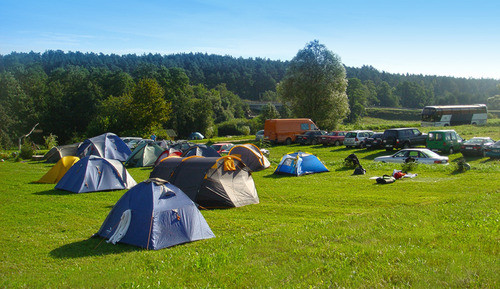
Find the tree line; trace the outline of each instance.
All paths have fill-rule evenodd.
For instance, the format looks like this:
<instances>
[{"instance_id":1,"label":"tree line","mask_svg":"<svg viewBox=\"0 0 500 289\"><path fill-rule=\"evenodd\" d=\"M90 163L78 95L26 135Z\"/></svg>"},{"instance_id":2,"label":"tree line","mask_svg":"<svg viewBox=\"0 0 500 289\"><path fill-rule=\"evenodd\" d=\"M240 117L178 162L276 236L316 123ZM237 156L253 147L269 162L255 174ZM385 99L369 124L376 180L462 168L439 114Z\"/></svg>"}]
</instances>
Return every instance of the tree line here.
<instances>
[{"instance_id":1,"label":"tree line","mask_svg":"<svg viewBox=\"0 0 500 289\"><path fill-rule=\"evenodd\" d=\"M287 99L279 96L279 84L283 81L292 62L255 58L248 59L198 53L166 55L150 54L140 56L132 54L122 56L75 52L49 51L43 53L13 53L0 56L0 146L6 147L38 122L45 134L51 133L57 136L62 144L108 131L123 135L147 135L154 132L161 135L165 128L173 128L182 138L194 130L213 136L238 132L249 133L261 128L265 118L270 115L285 117L301 116L298 112L285 105L280 112L270 106L263 110L263 114L254 120L248 120L250 114L249 107L242 100L279 101ZM417 108L432 104L456 104L487 103L488 99L498 94L498 79L471 79L435 76L393 74L381 72L370 66L358 68L344 67L347 82L346 93L349 108L344 122L356 122L363 116L365 108L371 106Z\"/></svg>"}]
</instances>

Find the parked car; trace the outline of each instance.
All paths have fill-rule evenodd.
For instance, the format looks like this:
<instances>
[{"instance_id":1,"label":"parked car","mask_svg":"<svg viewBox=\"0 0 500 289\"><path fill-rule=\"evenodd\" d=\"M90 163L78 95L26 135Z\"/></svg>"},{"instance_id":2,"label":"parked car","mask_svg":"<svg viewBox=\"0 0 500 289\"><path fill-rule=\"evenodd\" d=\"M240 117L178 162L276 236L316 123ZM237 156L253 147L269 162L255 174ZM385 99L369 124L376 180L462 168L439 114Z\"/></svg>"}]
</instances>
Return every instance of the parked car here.
<instances>
[{"instance_id":1,"label":"parked car","mask_svg":"<svg viewBox=\"0 0 500 289\"><path fill-rule=\"evenodd\" d=\"M229 150L235 145L231 143L217 143L210 146L215 149L218 153L222 155L222 154L226 154L230 151Z\"/></svg>"},{"instance_id":2,"label":"parked car","mask_svg":"<svg viewBox=\"0 0 500 289\"><path fill-rule=\"evenodd\" d=\"M410 148L406 149L403 149L392 155L388 156L383 156L377 157L373 160L385 163L404 163L410 161L414 161L418 163L429 164L449 164L449 158L445 156L441 156L434 152L428 149L424 148Z\"/></svg>"},{"instance_id":3,"label":"parked car","mask_svg":"<svg viewBox=\"0 0 500 289\"><path fill-rule=\"evenodd\" d=\"M486 157L495 158L500 158L500 141L497 141L497 142L490 146L485 148L485 155Z\"/></svg>"},{"instance_id":4,"label":"parked car","mask_svg":"<svg viewBox=\"0 0 500 289\"><path fill-rule=\"evenodd\" d=\"M382 138L383 146L389 151L393 149L406 148L426 145L427 134L423 134L416 128L397 128L393 129L388 129L384 131Z\"/></svg>"},{"instance_id":5,"label":"parked car","mask_svg":"<svg viewBox=\"0 0 500 289\"><path fill-rule=\"evenodd\" d=\"M379 149L383 148L382 139L383 133L381 132L375 132L375 133L364 141L364 146L368 149Z\"/></svg>"},{"instance_id":6,"label":"parked car","mask_svg":"<svg viewBox=\"0 0 500 289\"><path fill-rule=\"evenodd\" d=\"M201 133L197 132L194 132L190 134L188 138L190 140L200 140L204 139L204 137Z\"/></svg>"},{"instance_id":7,"label":"parked car","mask_svg":"<svg viewBox=\"0 0 500 289\"><path fill-rule=\"evenodd\" d=\"M325 145L333 145L338 146L343 144L345 136L348 133L345 131L333 131L323 135L316 136L317 143Z\"/></svg>"},{"instance_id":8,"label":"parked car","mask_svg":"<svg viewBox=\"0 0 500 289\"><path fill-rule=\"evenodd\" d=\"M257 131L257 132L255 136L255 140L257 141L264 140L264 130L261 130Z\"/></svg>"},{"instance_id":9,"label":"parked car","mask_svg":"<svg viewBox=\"0 0 500 289\"><path fill-rule=\"evenodd\" d=\"M485 148L486 148L493 145L495 141L488 137L474 137L469 140L462 142L461 149L462 156L471 155L485 156Z\"/></svg>"},{"instance_id":10,"label":"parked car","mask_svg":"<svg viewBox=\"0 0 500 289\"><path fill-rule=\"evenodd\" d=\"M352 147L363 147L365 139L373 135L374 133L373 131L367 130L356 130L354 131L349 131L345 136L344 140L344 144L347 148Z\"/></svg>"},{"instance_id":11,"label":"parked car","mask_svg":"<svg viewBox=\"0 0 500 289\"><path fill-rule=\"evenodd\" d=\"M462 144L463 140L454 130L436 130L434 131L430 131L427 136L426 144L426 148L430 149L433 151L438 151L449 154L452 154L456 152L459 152Z\"/></svg>"},{"instance_id":12,"label":"parked car","mask_svg":"<svg viewBox=\"0 0 500 289\"><path fill-rule=\"evenodd\" d=\"M307 144L317 145L317 141L316 137L318 136L325 135L326 133L326 131L316 130L311 130L313 131L308 131L303 134L299 135L296 136L296 142L302 144L302 145Z\"/></svg>"}]
</instances>

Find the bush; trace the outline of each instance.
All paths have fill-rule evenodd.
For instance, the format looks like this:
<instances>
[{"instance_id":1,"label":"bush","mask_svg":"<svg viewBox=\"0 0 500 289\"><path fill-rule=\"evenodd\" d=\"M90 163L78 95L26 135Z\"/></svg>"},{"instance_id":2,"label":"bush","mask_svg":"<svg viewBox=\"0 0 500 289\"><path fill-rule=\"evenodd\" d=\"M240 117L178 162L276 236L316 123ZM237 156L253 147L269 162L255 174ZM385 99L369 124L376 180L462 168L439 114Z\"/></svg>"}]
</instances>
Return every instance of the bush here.
<instances>
[{"instance_id":1,"label":"bush","mask_svg":"<svg viewBox=\"0 0 500 289\"><path fill-rule=\"evenodd\" d=\"M51 133L49 136L42 137L44 138L45 148L50 149L53 147L56 147L58 145L57 140L57 136Z\"/></svg>"},{"instance_id":2,"label":"bush","mask_svg":"<svg viewBox=\"0 0 500 289\"><path fill-rule=\"evenodd\" d=\"M33 147L33 145L30 140L25 140L22 145L21 148L20 154L20 158L25 159L31 159L35 151Z\"/></svg>"},{"instance_id":3,"label":"bush","mask_svg":"<svg viewBox=\"0 0 500 289\"><path fill-rule=\"evenodd\" d=\"M470 170L470 165L466 162L464 158L460 158L456 163L455 173L456 172L463 173L469 170Z\"/></svg>"},{"instance_id":4,"label":"bush","mask_svg":"<svg viewBox=\"0 0 500 289\"><path fill-rule=\"evenodd\" d=\"M402 169L400 169L404 172L408 172L416 170L416 169L418 166L418 164L414 161L409 161L402 164Z\"/></svg>"},{"instance_id":5,"label":"bush","mask_svg":"<svg viewBox=\"0 0 500 289\"><path fill-rule=\"evenodd\" d=\"M220 136L233 135L248 135L250 134L252 122L250 120L242 119L232 119L234 120L227 121L219 124L217 129L218 131L218 135Z\"/></svg>"}]
</instances>

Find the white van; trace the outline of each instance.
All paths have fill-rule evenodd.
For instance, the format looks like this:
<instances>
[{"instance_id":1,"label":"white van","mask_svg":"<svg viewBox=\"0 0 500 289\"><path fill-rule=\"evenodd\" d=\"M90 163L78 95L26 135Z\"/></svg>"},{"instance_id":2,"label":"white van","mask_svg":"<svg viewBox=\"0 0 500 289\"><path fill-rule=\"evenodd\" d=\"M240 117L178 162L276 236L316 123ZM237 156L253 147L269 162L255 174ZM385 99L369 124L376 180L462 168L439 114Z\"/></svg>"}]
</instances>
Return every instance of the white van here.
<instances>
[{"instance_id":1,"label":"white van","mask_svg":"<svg viewBox=\"0 0 500 289\"><path fill-rule=\"evenodd\" d=\"M357 130L353 131L350 131L345 135L344 144L347 148L352 147L360 147L360 148L364 146L365 139L368 138L374 134L374 132L369 130Z\"/></svg>"}]
</instances>

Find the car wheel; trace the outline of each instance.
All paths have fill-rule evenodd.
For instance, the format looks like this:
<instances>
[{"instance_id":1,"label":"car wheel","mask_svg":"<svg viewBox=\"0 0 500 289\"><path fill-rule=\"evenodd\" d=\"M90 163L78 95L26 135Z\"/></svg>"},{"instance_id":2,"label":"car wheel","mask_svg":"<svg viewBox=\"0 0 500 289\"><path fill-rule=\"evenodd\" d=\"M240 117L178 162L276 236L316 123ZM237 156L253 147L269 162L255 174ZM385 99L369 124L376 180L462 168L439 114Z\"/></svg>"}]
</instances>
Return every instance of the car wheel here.
<instances>
[{"instance_id":1,"label":"car wheel","mask_svg":"<svg viewBox=\"0 0 500 289\"><path fill-rule=\"evenodd\" d=\"M285 141L286 146L287 145L291 145L292 141L291 138L287 138Z\"/></svg>"},{"instance_id":2,"label":"car wheel","mask_svg":"<svg viewBox=\"0 0 500 289\"><path fill-rule=\"evenodd\" d=\"M311 144L312 142L312 145L317 145L317 141L316 140L312 140Z\"/></svg>"},{"instance_id":3,"label":"car wheel","mask_svg":"<svg viewBox=\"0 0 500 289\"><path fill-rule=\"evenodd\" d=\"M341 143L337 140L338 141L335 141L334 145L337 146L341 145L339 144Z\"/></svg>"}]
</instances>

